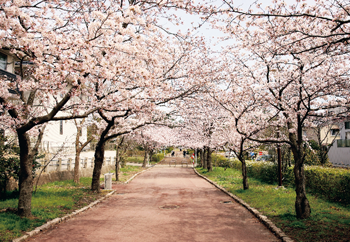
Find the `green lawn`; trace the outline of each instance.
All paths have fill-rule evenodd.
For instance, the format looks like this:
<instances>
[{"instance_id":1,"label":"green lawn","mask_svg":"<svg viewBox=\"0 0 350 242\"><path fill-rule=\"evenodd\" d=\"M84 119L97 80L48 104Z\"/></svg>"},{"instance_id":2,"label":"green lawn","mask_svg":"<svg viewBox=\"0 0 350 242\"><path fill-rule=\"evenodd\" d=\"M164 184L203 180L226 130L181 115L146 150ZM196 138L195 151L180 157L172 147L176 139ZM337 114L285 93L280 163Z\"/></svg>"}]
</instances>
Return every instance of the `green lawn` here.
<instances>
[{"instance_id":1,"label":"green lawn","mask_svg":"<svg viewBox=\"0 0 350 242\"><path fill-rule=\"evenodd\" d=\"M142 156L133 156L131 157L126 157L126 162L135 163L143 163L144 157Z\"/></svg>"},{"instance_id":2,"label":"green lawn","mask_svg":"<svg viewBox=\"0 0 350 242\"><path fill-rule=\"evenodd\" d=\"M138 163L142 164L144 160L144 157L142 156L129 156L131 157L126 157L126 162L133 163ZM158 162L151 161L150 164L155 164Z\"/></svg>"},{"instance_id":3,"label":"green lawn","mask_svg":"<svg viewBox=\"0 0 350 242\"><path fill-rule=\"evenodd\" d=\"M296 219L294 208L295 196L295 192L293 188L281 189L276 189L278 185L271 185L263 183L253 178L249 178L249 183L250 187L247 191L242 189L242 180L241 171L229 168L225 171L221 167L215 168L213 172L208 172L200 168L197 169L201 174L216 182L230 192L239 197L265 215L287 234L293 240L302 242L309 241L349 241L350 237L350 206L346 207L336 203L331 203L310 194L307 195L312 209L312 214L309 219L301 220Z\"/></svg>"},{"instance_id":4,"label":"green lawn","mask_svg":"<svg viewBox=\"0 0 350 242\"><path fill-rule=\"evenodd\" d=\"M32 198L32 218L21 218L11 211L5 212L0 212L0 242L10 241L15 238L23 235L25 231L30 231L35 228L54 218L61 217L87 205L103 196L110 191L101 190L101 194L94 193L90 191L91 182L91 178L81 178L79 186L71 180L50 183L38 187L37 191ZM7 208L11 208L16 209L18 204L18 193L14 192L8 194L7 199L0 199L0 210ZM121 169L120 176L122 182L124 182L132 176L143 169L142 167L127 166Z\"/></svg>"}]
</instances>

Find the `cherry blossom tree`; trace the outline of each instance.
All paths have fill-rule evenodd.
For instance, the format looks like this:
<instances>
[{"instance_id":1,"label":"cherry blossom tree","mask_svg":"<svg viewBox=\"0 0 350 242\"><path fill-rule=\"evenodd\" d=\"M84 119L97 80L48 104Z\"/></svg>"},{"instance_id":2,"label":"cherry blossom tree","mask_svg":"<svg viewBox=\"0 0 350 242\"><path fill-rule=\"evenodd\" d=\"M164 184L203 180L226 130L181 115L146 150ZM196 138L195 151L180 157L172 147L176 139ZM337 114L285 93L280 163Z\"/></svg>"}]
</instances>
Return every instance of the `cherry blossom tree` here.
<instances>
[{"instance_id":1,"label":"cherry blossom tree","mask_svg":"<svg viewBox=\"0 0 350 242\"><path fill-rule=\"evenodd\" d=\"M182 127L179 131L179 137L181 137L181 146L202 149L204 153L200 152L202 165L204 169L208 169L209 172L213 169L211 155L215 148L222 147L225 142L222 135L220 135L227 119L227 115L218 103L213 102L208 93L211 84L207 83L208 85L204 86L198 95L186 98L177 103L177 107L180 107L177 114L181 116L182 120Z\"/></svg>"},{"instance_id":2,"label":"cherry blossom tree","mask_svg":"<svg viewBox=\"0 0 350 242\"><path fill-rule=\"evenodd\" d=\"M79 183L80 178L79 175L80 155L82 151L94 138L93 136L88 137L86 141L85 142L81 142L80 139L80 137L83 131L86 122L86 118L82 119L78 119L74 120L74 123L76 127L77 131L75 141L75 160L74 173L74 177L73 179L75 183Z\"/></svg>"},{"instance_id":3,"label":"cherry blossom tree","mask_svg":"<svg viewBox=\"0 0 350 242\"><path fill-rule=\"evenodd\" d=\"M116 148L115 146L116 151L115 170L116 181L119 181L119 172L120 168L124 168L126 163L126 153L135 143L132 139L131 135L122 135L124 136L120 136L114 141L116 144Z\"/></svg>"},{"instance_id":4,"label":"cherry blossom tree","mask_svg":"<svg viewBox=\"0 0 350 242\"><path fill-rule=\"evenodd\" d=\"M165 38L163 29L157 25L157 16L168 16L164 10L177 7L193 13L194 6L191 1L169 1L165 3L148 1L103 1L87 0L75 2L59 1L43 1L28 0L26 1L2 1L0 7L0 47L8 49L18 60L17 71L19 77L15 80L4 80L0 93L1 115L0 122L5 124L17 133L21 154L20 190L18 212L22 216L30 216L32 186L31 167L35 151L31 149L29 134L37 127L52 120L62 120L82 118L97 110L101 110L112 103L126 103L137 98L139 103L152 92L164 90L167 95L173 87L167 82L154 81L165 79L167 75L173 75L172 71L179 71L171 67L182 63L179 52L168 46L177 46L175 39L187 39L185 35L178 34L172 38ZM129 105L109 110L116 110L118 118L134 112L128 110ZM182 46L182 56L191 51L191 43L183 41ZM186 83L178 84L184 94L190 88ZM194 69L188 68L178 75L190 74ZM106 120L114 119L99 111ZM174 14L168 19L178 20ZM164 102L170 97L162 96ZM200 85L200 81L190 85ZM139 89L133 89L138 83ZM104 101L108 96L109 102Z\"/></svg>"},{"instance_id":5,"label":"cherry blossom tree","mask_svg":"<svg viewBox=\"0 0 350 242\"><path fill-rule=\"evenodd\" d=\"M239 96L239 102L234 98L221 102L229 109L235 108L238 114L235 118L239 133L244 135L251 140L268 143L284 143L289 144L292 150L295 162L294 170L296 187L296 200L295 205L297 218L306 218L310 216L311 211L309 203L306 197L305 185L304 162L305 155L303 135L304 128L312 125L310 117L326 118L329 110L335 107L346 106L349 101L348 73L347 60L347 53L330 54L320 47L306 52L307 42L303 44L298 43L292 46L285 43L293 39L293 34L287 37L276 35L274 30L283 31L287 26L281 24L281 19L277 17L260 18L253 21L241 22L232 21L224 30L238 42L228 48L228 61L231 61L230 75L227 79L227 85L232 85L227 95L233 97ZM283 126L288 131L286 136L277 138L275 134L270 137L260 138L259 133L269 127L274 127L278 129ZM292 20L294 25L307 27L310 23L301 18L297 18ZM289 24L288 29L293 27ZM246 101L241 100L245 97Z\"/></svg>"},{"instance_id":6,"label":"cherry blossom tree","mask_svg":"<svg viewBox=\"0 0 350 242\"><path fill-rule=\"evenodd\" d=\"M349 20L350 14L350 7L348 1L344 0L325 0L303 1L296 1L290 4L280 0L274 1L272 5L266 7L258 2L254 3L247 12L235 6L234 1L222 0L225 7L222 7L221 12L225 12L229 14L229 21L235 20L240 21L246 21L251 26L255 26L261 24L261 18L272 18L274 23L266 26L266 30L271 34L271 38L283 39L287 52L291 52L296 54L318 50L330 54L349 53L348 49L350 34L350 24Z\"/></svg>"},{"instance_id":7,"label":"cherry blossom tree","mask_svg":"<svg viewBox=\"0 0 350 242\"><path fill-rule=\"evenodd\" d=\"M226 125L226 129L221 133L222 137L224 137L227 142L224 146L234 153L239 161L241 162L242 166L242 182L243 188L244 190L249 189L248 177L247 173L246 158L245 154L250 150L256 147L258 147L257 146L256 142L251 142L253 141L249 140L249 136L242 135L237 132L237 127L235 127L235 120L233 117Z\"/></svg>"},{"instance_id":8,"label":"cherry blossom tree","mask_svg":"<svg viewBox=\"0 0 350 242\"><path fill-rule=\"evenodd\" d=\"M152 155L154 154L155 150L161 147L161 143L159 143L157 139L157 135L159 131L156 126L147 126L135 132L133 137L136 142L144 149L144 158L143 162L142 167L146 167L151 161Z\"/></svg>"}]
</instances>

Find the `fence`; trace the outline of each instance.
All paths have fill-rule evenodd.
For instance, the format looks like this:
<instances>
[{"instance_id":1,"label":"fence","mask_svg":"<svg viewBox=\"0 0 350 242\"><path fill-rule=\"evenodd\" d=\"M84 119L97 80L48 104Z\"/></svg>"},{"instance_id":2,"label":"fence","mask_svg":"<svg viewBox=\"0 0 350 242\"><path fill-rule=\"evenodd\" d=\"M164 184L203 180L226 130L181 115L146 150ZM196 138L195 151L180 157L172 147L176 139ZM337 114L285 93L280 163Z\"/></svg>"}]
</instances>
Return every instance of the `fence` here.
<instances>
[{"instance_id":1,"label":"fence","mask_svg":"<svg viewBox=\"0 0 350 242\"><path fill-rule=\"evenodd\" d=\"M50 160L43 158L44 159L39 159L38 162L40 163L40 167L39 171L43 168L44 168L43 172L62 171L66 170L71 171L69 170L74 170L75 164L75 160L72 158L55 158L51 160ZM80 169L89 168L93 168L94 164L94 158L92 157L82 157L84 158L80 158ZM116 157L115 157L109 156L111 157L105 157L104 159L103 166L108 166L115 165Z\"/></svg>"}]
</instances>

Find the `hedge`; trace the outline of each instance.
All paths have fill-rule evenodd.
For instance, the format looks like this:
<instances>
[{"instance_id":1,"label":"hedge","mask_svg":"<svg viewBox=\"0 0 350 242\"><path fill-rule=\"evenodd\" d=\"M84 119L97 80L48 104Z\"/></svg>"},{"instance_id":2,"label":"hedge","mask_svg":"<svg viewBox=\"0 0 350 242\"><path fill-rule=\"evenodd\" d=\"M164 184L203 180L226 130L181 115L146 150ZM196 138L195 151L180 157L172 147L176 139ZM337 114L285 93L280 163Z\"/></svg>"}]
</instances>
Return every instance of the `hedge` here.
<instances>
[{"instance_id":1,"label":"hedge","mask_svg":"<svg viewBox=\"0 0 350 242\"><path fill-rule=\"evenodd\" d=\"M350 170L339 168L331 168L319 166L305 166L306 187L309 192L320 195L331 201L339 202L345 204L350 204ZM267 183L272 184L277 183L277 164L270 162L266 162L246 161L247 167L247 172L248 176L253 177ZM293 166L283 172L283 186L294 186L294 177ZM230 162L232 168L241 170L241 161L235 160Z\"/></svg>"},{"instance_id":2,"label":"hedge","mask_svg":"<svg viewBox=\"0 0 350 242\"><path fill-rule=\"evenodd\" d=\"M160 153L154 154L151 159L151 161L155 162L159 162L164 159L164 153L162 152Z\"/></svg>"}]
</instances>

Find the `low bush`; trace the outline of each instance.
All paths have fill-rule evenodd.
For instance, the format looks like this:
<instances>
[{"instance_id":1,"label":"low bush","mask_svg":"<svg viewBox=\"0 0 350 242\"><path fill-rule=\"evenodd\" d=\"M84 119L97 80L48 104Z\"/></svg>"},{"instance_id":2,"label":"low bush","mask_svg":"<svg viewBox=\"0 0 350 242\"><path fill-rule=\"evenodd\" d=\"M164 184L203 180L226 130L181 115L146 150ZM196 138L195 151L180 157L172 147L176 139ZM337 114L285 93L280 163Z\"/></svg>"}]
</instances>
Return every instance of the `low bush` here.
<instances>
[{"instance_id":1,"label":"low bush","mask_svg":"<svg viewBox=\"0 0 350 242\"><path fill-rule=\"evenodd\" d=\"M213 154L212 155L212 161L214 166L218 167L222 167L226 169L230 167L231 167L231 163L228 159L221 155Z\"/></svg>"},{"instance_id":2,"label":"low bush","mask_svg":"<svg viewBox=\"0 0 350 242\"><path fill-rule=\"evenodd\" d=\"M166 151L167 154L172 152L173 149L174 151L174 147L168 147L167 146Z\"/></svg>"},{"instance_id":3,"label":"low bush","mask_svg":"<svg viewBox=\"0 0 350 242\"><path fill-rule=\"evenodd\" d=\"M151 159L151 161L155 162L159 162L164 159L164 153L161 152L161 153L154 154Z\"/></svg>"},{"instance_id":4,"label":"low bush","mask_svg":"<svg viewBox=\"0 0 350 242\"><path fill-rule=\"evenodd\" d=\"M306 187L310 189L315 193L319 194L327 198L328 200L340 202L346 204L350 204L350 170L338 168L330 168L318 166L305 166L306 183Z\"/></svg>"},{"instance_id":5,"label":"low bush","mask_svg":"<svg viewBox=\"0 0 350 242\"><path fill-rule=\"evenodd\" d=\"M330 168L319 166L305 166L306 186L309 192L320 195L331 201L339 202L345 204L350 204L350 170L339 168ZM269 184L277 183L277 164L270 162L266 162L246 161L247 165L247 170L248 176L253 177ZM293 166L283 171L283 186L294 186L294 177ZM230 166L241 171L241 163L237 160L230 161Z\"/></svg>"}]
</instances>

